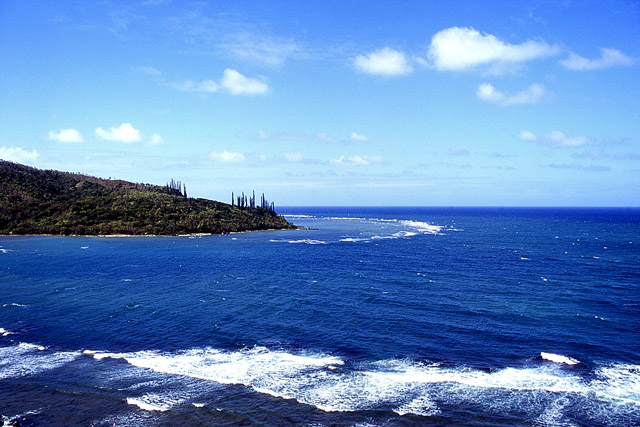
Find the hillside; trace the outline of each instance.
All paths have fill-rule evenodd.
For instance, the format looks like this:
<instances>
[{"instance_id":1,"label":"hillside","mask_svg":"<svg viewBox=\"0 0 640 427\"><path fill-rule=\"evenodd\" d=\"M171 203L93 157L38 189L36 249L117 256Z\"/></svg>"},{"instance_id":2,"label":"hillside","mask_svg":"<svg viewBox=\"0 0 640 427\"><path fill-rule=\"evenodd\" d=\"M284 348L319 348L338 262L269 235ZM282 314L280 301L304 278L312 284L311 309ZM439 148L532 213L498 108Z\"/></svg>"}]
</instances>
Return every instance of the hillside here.
<instances>
[{"instance_id":1,"label":"hillside","mask_svg":"<svg viewBox=\"0 0 640 427\"><path fill-rule=\"evenodd\" d=\"M99 178L78 174L49 170L41 170L19 164L0 160L0 234L108 235L113 234L140 235L171 235L201 233L222 233L255 230L296 228L269 208L241 208L224 203L200 198L188 198L177 185L162 186Z\"/></svg>"}]
</instances>

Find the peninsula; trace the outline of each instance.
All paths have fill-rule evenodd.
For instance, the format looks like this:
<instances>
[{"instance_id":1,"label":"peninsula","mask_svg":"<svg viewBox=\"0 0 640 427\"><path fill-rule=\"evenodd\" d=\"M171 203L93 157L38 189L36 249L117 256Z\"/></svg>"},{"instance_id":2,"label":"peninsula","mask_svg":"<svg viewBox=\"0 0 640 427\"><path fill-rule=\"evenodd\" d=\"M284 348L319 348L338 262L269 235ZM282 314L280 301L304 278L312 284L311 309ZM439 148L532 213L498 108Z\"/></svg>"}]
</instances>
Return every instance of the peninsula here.
<instances>
[{"instance_id":1,"label":"peninsula","mask_svg":"<svg viewBox=\"0 0 640 427\"><path fill-rule=\"evenodd\" d=\"M50 234L55 235L174 235L204 233L211 234L272 229L295 229L295 226L276 213L273 204L268 204L263 195L261 205L256 205L254 196L248 202L244 196L237 205L204 199L187 197L186 188L173 181L164 186L98 178L82 174L38 169L0 159L0 235Z\"/></svg>"}]
</instances>

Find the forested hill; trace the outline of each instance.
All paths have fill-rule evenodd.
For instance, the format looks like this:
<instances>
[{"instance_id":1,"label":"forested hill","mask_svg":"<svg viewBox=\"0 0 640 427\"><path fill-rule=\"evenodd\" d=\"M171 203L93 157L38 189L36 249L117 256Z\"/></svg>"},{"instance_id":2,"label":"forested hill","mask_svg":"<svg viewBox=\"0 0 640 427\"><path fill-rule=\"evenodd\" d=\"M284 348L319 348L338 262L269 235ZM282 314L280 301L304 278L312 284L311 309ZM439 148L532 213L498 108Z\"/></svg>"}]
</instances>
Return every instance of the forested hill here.
<instances>
[{"instance_id":1,"label":"forested hill","mask_svg":"<svg viewBox=\"0 0 640 427\"><path fill-rule=\"evenodd\" d=\"M183 190L173 180L166 186L133 183L120 180L103 179L79 174L48 170L42 170L6 161L0 160L0 234L109 235L114 234L137 235L171 235L201 233L222 233L255 230L296 228L269 207L239 207L220 202L197 198L188 198Z\"/></svg>"}]
</instances>

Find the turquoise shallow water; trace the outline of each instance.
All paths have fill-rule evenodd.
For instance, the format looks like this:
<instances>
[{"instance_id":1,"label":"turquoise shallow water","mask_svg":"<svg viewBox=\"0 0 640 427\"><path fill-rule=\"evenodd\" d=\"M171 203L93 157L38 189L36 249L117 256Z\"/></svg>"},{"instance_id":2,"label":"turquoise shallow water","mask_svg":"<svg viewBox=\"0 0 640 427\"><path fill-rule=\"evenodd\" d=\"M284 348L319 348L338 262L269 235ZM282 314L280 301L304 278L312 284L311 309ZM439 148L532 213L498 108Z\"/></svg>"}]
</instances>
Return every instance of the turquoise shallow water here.
<instances>
[{"instance_id":1,"label":"turquoise shallow water","mask_svg":"<svg viewBox=\"0 0 640 427\"><path fill-rule=\"evenodd\" d=\"M291 221L311 230L255 232L220 236L127 238L68 237L0 237L0 412L7 423L17 419L24 425L436 425L626 426L640 423L640 209L375 208L281 208Z\"/></svg>"}]
</instances>

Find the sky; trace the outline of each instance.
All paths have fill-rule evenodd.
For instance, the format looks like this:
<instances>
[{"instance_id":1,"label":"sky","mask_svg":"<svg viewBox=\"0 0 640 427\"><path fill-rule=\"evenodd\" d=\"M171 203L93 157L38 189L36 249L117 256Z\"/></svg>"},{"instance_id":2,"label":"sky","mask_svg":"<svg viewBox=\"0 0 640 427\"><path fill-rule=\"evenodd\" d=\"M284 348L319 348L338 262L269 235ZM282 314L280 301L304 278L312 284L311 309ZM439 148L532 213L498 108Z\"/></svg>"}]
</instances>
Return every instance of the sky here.
<instances>
[{"instance_id":1,"label":"sky","mask_svg":"<svg viewBox=\"0 0 640 427\"><path fill-rule=\"evenodd\" d=\"M0 0L0 158L32 166L162 185L173 179L186 183L188 195L230 202L232 192L261 192L278 206L332 205L401 206L640 206L640 2L627 0L508 1L354 0L293 1L88 0L70 1Z\"/></svg>"}]
</instances>

